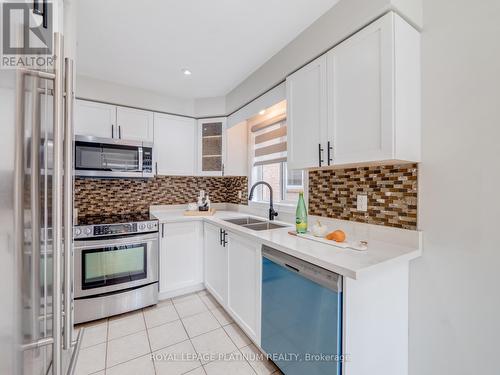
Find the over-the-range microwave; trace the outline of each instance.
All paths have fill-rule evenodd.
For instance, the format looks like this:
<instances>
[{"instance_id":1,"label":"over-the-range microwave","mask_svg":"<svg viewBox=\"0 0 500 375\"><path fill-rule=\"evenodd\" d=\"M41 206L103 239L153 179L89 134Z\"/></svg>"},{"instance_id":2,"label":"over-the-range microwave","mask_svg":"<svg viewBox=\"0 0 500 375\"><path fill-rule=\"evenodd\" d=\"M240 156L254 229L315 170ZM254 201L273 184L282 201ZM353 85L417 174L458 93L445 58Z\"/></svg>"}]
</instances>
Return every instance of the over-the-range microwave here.
<instances>
[{"instance_id":1,"label":"over-the-range microwave","mask_svg":"<svg viewBox=\"0 0 500 375\"><path fill-rule=\"evenodd\" d=\"M153 143L137 141L130 141L118 139L102 138L87 136L77 136L75 138L75 151L74 166L76 176L99 177L124 177L149 178L154 176L153 169Z\"/></svg>"}]
</instances>

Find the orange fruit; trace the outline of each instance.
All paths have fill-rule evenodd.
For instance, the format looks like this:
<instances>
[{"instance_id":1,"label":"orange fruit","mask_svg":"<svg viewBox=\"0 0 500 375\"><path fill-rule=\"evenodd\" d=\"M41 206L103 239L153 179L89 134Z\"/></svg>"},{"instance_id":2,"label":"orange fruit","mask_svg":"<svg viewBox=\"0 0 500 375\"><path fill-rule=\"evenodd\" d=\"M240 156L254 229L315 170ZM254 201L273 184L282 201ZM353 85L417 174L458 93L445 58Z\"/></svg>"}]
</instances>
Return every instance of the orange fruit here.
<instances>
[{"instance_id":1,"label":"orange fruit","mask_svg":"<svg viewBox=\"0 0 500 375\"><path fill-rule=\"evenodd\" d=\"M344 242L346 238L346 233L341 230L335 230L327 235L326 238L326 239L331 240L338 242Z\"/></svg>"}]
</instances>

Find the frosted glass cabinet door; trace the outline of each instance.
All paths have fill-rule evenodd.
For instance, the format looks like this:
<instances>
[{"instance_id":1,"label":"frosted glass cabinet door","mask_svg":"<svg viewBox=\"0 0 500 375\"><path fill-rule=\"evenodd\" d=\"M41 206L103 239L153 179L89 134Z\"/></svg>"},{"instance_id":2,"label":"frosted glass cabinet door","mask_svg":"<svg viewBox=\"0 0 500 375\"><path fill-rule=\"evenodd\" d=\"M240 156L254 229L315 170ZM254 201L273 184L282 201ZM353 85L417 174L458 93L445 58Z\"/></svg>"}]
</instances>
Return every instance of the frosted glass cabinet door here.
<instances>
[{"instance_id":1,"label":"frosted glass cabinet door","mask_svg":"<svg viewBox=\"0 0 500 375\"><path fill-rule=\"evenodd\" d=\"M198 164L198 170L200 175L210 175L219 176L224 174L225 153L226 131L226 118L214 118L210 119L198 120L199 134L199 144L198 153L199 157Z\"/></svg>"},{"instance_id":2,"label":"frosted glass cabinet door","mask_svg":"<svg viewBox=\"0 0 500 375\"><path fill-rule=\"evenodd\" d=\"M75 135L79 135L109 138L118 138L118 133L116 125L116 106L84 100L75 100Z\"/></svg>"}]
</instances>

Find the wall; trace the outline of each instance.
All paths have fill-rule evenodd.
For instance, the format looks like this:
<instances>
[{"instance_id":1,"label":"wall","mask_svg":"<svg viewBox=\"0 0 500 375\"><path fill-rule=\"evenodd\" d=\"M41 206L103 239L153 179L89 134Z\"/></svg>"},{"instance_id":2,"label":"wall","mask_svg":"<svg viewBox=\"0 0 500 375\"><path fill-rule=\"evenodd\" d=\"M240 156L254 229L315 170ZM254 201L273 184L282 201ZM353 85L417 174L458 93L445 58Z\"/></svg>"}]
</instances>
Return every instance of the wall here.
<instances>
[{"instance_id":1,"label":"wall","mask_svg":"<svg viewBox=\"0 0 500 375\"><path fill-rule=\"evenodd\" d=\"M496 0L468 1L424 0L424 28L422 36L423 100L423 161L420 166L419 226L423 230L424 242L423 256L412 263L410 270L410 375L463 375L467 374L496 375L500 370L498 355L500 331L500 246L498 241L500 202L497 195L500 184L500 47L500 2Z\"/></svg>"},{"instance_id":2,"label":"wall","mask_svg":"<svg viewBox=\"0 0 500 375\"><path fill-rule=\"evenodd\" d=\"M171 97L166 95L128 86L118 84L80 75L77 75L76 84L76 97L81 98L88 99L141 108L145 109L189 116L195 116L194 100Z\"/></svg>"},{"instance_id":3,"label":"wall","mask_svg":"<svg viewBox=\"0 0 500 375\"><path fill-rule=\"evenodd\" d=\"M397 9L405 18L410 19L416 24L421 23L422 14L421 7L421 0L342 0L323 15L302 33L259 68L226 96L226 107L229 113L233 111L283 80L286 76L304 64L337 44L355 31L361 28L390 9Z\"/></svg>"},{"instance_id":4,"label":"wall","mask_svg":"<svg viewBox=\"0 0 500 375\"><path fill-rule=\"evenodd\" d=\"M121 85L89 77L77 75L76 97L98 100L106 102L195 117L205 117L227 115L251 101L285 79L286 76L304 64L327 50L389 10L396 10L403 16L417 26L421 25L422 17L421 0L342 0L317 20L296 38L254 72L224 97L187 99L177 98L141 89Z\"/></svg>"},{"instance_id":5,"label":"wall","mask_svg":"<svg viewBox=\"0 0 500 375\"><path fill-rule=\"evenodd\" d=\"M205 117L211 117L222 116L226 114L225 97L214 97L210 98L200 98L194 100L194 116L198 118Z\"/></svg>"},{"instance_id":6,"label":"wall","mask_svg":"<svg viewBox=\"0 0 500 375\"><path fill-rule=\"evenodd\" d=\"M202 98L196 99L186 99L173 97L143 89L118 84L82 75L77 75L76 80L76 97L135 107L151 110L199 118L226 115L225 97Z\"/></svg>"},{"instance_id":7,"label":"wall","mask_svg":"<svg viewBox=\"0 0 500 375\"><path fill-rule=\"evenodd\" d=\"M392 165L337 169L329 169L317 170L309 172L309 184L308 210L310 215L374 224L413 230L417 230L417 176L418 170L416 164L405 164L403 165ZM357 211L357 195L367 195L368 201L368 212Z\"/></svg>"},{"instance_id":8,"label":"wall","mask_svg":"<svg viewBox=\"0 0 500 375\"><path fill-rule=\"evenodd\" d=\"M222 177L168 176L158 176L151 179L106 179L76 178L74 190L75 198L75 207L78 211L79 219L92 215L123 214L134 212L148 213L150 205L167 205L184 204L196 202L200 190L205 190L213 203L224 203L247 204L247 177ZM242 191L242 199L238 198L238 191Z\"/></svg>"}]
</instances>

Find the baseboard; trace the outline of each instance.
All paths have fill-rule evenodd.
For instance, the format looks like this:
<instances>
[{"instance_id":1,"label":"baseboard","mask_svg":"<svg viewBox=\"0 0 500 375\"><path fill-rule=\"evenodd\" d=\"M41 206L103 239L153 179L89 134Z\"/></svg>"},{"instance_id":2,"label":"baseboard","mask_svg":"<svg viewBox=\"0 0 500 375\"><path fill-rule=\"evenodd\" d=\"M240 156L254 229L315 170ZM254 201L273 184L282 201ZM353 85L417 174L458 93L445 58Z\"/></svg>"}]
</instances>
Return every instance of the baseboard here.
<instances>
[{"instance_id":1,"label":"baseboard","mask_svg":"<svg viewBox=\"0 0 500 375\"><path fill-rule=\"evenodd\" d=\"M204 283L199 283L194 285L182 288L161 292L159 292L158 297L159 300L162 300L179 296L199 291L205 289Z\"/></svg>"}]
</instances>

